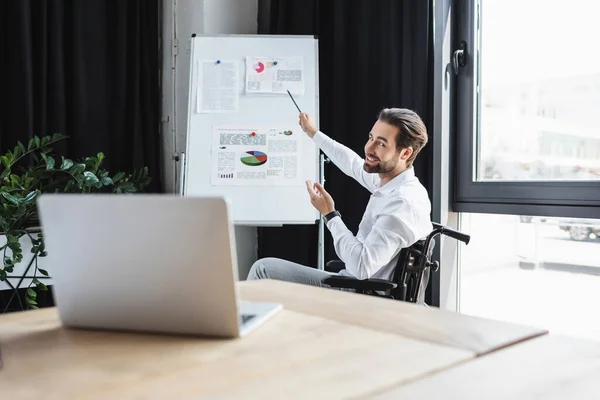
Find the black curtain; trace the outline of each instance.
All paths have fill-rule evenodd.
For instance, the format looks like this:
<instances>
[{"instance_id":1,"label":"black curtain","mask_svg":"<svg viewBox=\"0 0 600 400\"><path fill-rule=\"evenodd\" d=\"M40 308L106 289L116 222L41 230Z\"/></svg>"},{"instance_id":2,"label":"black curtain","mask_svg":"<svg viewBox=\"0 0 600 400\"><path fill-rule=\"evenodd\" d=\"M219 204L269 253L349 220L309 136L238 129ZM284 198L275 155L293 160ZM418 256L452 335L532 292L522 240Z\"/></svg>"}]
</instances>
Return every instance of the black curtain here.
<instances>
[{"instance_id":1,"label":"black curtain","mask_svg":"<svg viewBox=\"0 0 600 400\"><path fill-rule=\"evenodd\" d=\"M160 0L3 0L0 4L0 55L3 72L0 76L0 90L3 100L0 110L0 152L12 149L18 140L25 142L35 135L43 136L57 132L71 136L55 149L61 154L74 159L103 152L107 157L103 165L112 171L128 171L148 165L152 183L148 190L154 192L162 191L161 163L159 62L161 58L159 46L160 12Z\"/></svg>"},{"instance_id":2,"label":"black curtain","mask_svg":"<svg viewBox=\"0 0 600 400\"><path fill-rule=\"evenodd\" d=\"M319 40L320 130L362 155L369 131L376 119L378 111L385 107L401 107L413 109L423 118L428 128L430 142L417 158L415 165L416 174L431 194L432 190L432 144L434 139L432 129L432 63L431 6L429 0L259 0L258 32L262 34L316 34ZM259 257L282 257L302 264L315 266L317 261L317 226L285 226L276 228L259 228ZM331 164L325 167L326 188L331 194L347 226L356 233L370 194ZM330 235L326 232L326 260L336 258Z\"/></svg>"}]
</instances>

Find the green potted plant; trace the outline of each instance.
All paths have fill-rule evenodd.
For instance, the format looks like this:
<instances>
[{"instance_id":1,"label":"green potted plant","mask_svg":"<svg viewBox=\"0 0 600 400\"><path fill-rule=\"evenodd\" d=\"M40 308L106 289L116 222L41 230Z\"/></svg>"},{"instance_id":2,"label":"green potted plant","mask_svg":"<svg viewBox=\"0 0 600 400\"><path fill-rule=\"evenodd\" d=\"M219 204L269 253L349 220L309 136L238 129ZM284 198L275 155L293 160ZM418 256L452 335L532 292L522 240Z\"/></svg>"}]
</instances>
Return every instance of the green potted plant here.
<instances>
[{"instance_id":1,"label":"green potted plant","mask_svg":"<svg viewBox=\"0 0 600 400\"><path fill-rule=\"evenodd\" d=\"M47 290L46 285L39 279L49 276L49 272L38 266L38 260L47 254L36 205L37 197L42 193L55 192L74 193L109 192L118 193L133 193L143 191L150 182L147 166L130 174L119 172L113 174L101 167L104 157L102 153L76 161L62 157L58 158L53 153L53 146L58 142L67 138L65 135L55 134L50 136L32 138L26 146L19 141L13 151L8 151L0 157L0 255L4 261L0 264L0 284L11 278L17 278L19 285L9 284L14 292L6 307L10 304L15 294L21 302L16 290L23 281L28 282L25 297L26 308L39 308L36 299L38 290ZM31 258L24 262L24 244L31 254ZM22 272L14 276L16 266L21 268Z\"/></svg>"}]
</instances>

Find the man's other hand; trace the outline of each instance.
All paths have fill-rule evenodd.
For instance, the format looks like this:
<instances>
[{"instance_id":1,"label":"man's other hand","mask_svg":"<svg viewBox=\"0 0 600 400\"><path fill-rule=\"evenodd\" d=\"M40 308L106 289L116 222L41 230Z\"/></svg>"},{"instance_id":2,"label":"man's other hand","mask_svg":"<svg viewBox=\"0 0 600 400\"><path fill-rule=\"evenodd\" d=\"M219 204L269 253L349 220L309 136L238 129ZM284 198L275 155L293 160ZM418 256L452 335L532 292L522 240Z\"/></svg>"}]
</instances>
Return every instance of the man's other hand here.
<instances>
[{"instance_id":1,"label":"man's other hand","mask_svg":"<svg viewBox=\"0 0 600 400\"><path fill-rule=\"evenodd\" d=\"M312 118L309 114L305 113L300 113L299 118L299 123L302 129L308 136L312 138L316 133L317 129Z\"/></svg>"},{"instance_id":2,"label":"man's other hand","mask_svg":"<svg viewBox=\"0 0 600 400\"><path fill-rule=\"evenodd\" d=\"M313 183L310 181L306 181L307 190L310 196L311 203L322 215L326 215L334 211L335 211L335 206L334 201L329 193L323 188L321 184L317 183Z\"/></svg>"}]
</instances>

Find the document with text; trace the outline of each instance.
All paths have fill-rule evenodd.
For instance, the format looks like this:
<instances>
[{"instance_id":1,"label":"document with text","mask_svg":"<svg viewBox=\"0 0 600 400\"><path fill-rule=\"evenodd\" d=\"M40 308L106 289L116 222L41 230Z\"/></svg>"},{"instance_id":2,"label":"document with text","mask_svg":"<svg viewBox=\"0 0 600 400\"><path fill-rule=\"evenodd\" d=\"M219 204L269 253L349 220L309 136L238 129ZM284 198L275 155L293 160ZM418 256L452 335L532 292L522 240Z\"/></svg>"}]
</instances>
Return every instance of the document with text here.
<instances>
[{"instance_id":1,"label":"document with text","mask_svg":"<svg viewBox=\"0 0 600 400\"><path fill-rule=\"evenodd\" d=\"M286 57L247 57L246 64L246 93L270 93L285 94L288 89L293 94L300 95L304 94L304 74L303 57L299 56L288 56Z\"/></svg>"},{"instance_id":2,"label":"document with text","mask_svg":"<svg viewBox=\"0 0 600 400\"><path fill-rule=\"evenodd\" d=\"M197 113L214 113L239 112L239 64L237 61L209 60L198 61L197 70L197 90L196 94L197 102Z\"/></svg>"},{"instance_id":3,"label":"document with text","mask_svg":"<svg viewBox=\"0 0 600 400\"><path fill-rule=\"evenodd\" d=\"M301 173L302 166L301 137L298 130L293 130L286 127L230 126L214 126L211 166L211 185L217 185L238 186L242 185L253 186L299 186L303 185Z\"/></svg>"}]
</instances>

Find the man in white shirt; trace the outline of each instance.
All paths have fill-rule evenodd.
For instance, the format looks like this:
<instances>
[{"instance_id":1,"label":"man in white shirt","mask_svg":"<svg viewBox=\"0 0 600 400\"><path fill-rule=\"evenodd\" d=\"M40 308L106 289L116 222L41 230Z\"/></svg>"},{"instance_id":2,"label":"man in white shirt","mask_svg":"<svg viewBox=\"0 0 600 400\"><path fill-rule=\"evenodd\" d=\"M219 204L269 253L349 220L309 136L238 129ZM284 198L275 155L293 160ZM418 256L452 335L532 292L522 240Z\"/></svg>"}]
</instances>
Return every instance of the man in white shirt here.
<instances>
[{"instance_id":1,"label":"man in white shirt","mask_svg":"<svg viewBox=\"0 0 600 400\"><path fill-rule=\"evenodd\" d=\"M338 274L354 276L359 279L379 278L391 280L401 248L410 246L433 230L430 218L431 207L427 192L414 174L413 161L428 141L426 128L420 117L412 111L400 108L382 109L370 133L364 148L365 159L317 130L310 116L304 113L300 113L300 124L303 130L330 159L339 168L347 175L352 177L372 193L356 236L347 228L340 215L335 209L334 201L327 191L318 183L306 182L311 203L326 219L326 225L332 236L336 253L346 267ZM265 258L257 261L251 268L248 279L275 279L326 287L321 281L333 273L275 258Z\"/></svg>"}]
</instances>

